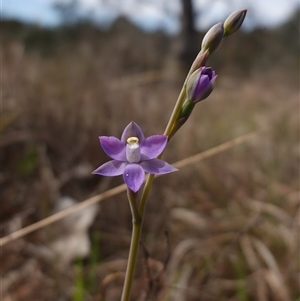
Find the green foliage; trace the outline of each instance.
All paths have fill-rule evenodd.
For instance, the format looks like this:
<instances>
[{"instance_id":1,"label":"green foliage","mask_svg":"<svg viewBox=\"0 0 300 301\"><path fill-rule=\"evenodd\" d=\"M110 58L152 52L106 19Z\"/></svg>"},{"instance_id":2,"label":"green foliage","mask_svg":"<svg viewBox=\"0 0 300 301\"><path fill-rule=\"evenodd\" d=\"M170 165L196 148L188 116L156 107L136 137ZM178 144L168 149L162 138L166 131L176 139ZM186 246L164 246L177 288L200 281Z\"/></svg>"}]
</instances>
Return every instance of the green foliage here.
<instances>
[{"instance_id":1,"label":"green foliage","mask_svg":"<svg viewBox=\"0 0 300 301\"><path fill-rule=\"evenodd\" d=\"M89 257L89 264L88 283L88 287L90 292L94 292L96 290L97 282L97 266L99 262L100 258L100 235L98 231L96 231L92 233L92 240L91 238L92 244L91 253Z\"/></svg>"},{"instance_id":2,"label":"green foliage","mask_svg":"<svg viewBox=\"0 0 300 301\"><path fill-rule=\"evenodd\" d=\"M82 260L78 260L74 267L75 279L74 284L73 301L84 301L84 293L85 289L83 273L83 265Z\"/></svg>"},{"instance_id":3,"label":"green foliage","mask_svg":"<svg viewBox=\"0 0 300 301\"><path fill-rule=\"evenodd\" d=\"M32 173L37 166L38 162L38 160L37 151L35 147L30 146L25 149L21 158L19 161L18 166L18 170L21 175L26 176Z\"/></svg>"},{"instance_id":4,"label":"green foliage","mask_svg":"<svg viewBox=\"0 0 300 301\"><path fill-rule=\"evenodd\" d=\"M249 301L248 294L247 290L246 285L247 282L243 279L245 279L247 275L246 267L245 266L245 262L243 261L239 258L235 258L232 263L236 275L236 279L242 280L237 289L237 296L239 301Z\"/></svg>"}]
</instances>

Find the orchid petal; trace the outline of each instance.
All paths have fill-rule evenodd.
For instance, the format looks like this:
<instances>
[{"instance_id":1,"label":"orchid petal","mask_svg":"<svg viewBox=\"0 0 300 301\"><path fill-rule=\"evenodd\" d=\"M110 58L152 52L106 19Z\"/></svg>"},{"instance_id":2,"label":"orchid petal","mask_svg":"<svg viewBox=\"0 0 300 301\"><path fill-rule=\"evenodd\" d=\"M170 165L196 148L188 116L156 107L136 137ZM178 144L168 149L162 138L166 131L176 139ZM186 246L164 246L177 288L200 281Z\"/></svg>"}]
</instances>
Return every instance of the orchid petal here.
<instances>
[{"instance_id":1,"label":"orchid petal","mask_svg":"<svg viewBox=\"0 0 300 301\"><path fill-rule=\"evenodd\" d=\"M145 138L143 133L141 129L136 123L132 122L131 123L127 125L122 134L121 139L122 142L127 143L127 139L131 137L136 137L139 139L139 143L141 143Z\"/></svg>"},{"instance_id":2,"label":"orchid petal","mask_svg":"<svg viewBox=\"0 0 300 301\"><path fill-rule=\"evenodd\" d=\"M168 137L164 135L155 135L148 137L142 142L140 146L141 152L141 161L155 158L162 153L166 146L168 139Z\"/></svg>"},{"instance_id":3,"label":"orchid petal","mask_svg":"<svg viewBox=\"0 0 300 301\"><path fill-rule=\"evenodd\" d=\"M117 176L123 174L125 169L128 164L127 162L122 162L114 160L107 162L102 165L92 172L94 174L96 174L106 176Z\"/></svg>"},{"instance_id":4,"label":"orchid petal","mask_svg":"<svg viewBox=\"0 0 300 301\"><path fill-rule=\"evenodd\" d=\"M151 159L153 160L149 160L141 162L140 164L147 173L154 174L164 174L176 171L179 170L162 160L158 159Z\"/></svg>"},{"instance_id":5,"label":"orchid petal","mask_svg":"<svg viewBox=\"0 0 300 301\"><path fill-rule=\"evenodd\" d=\"M210 80L209 76L205 74L202 74L200 77L199 75L198 82L195 82L196 85L194 93L194 97L196 98L208 84L209 84Z\"/></svg>"},{"instance_id":6,"label":"orchid petal","mask_svg":"<svg viewBox=\"0 0 300 301\"><path fill-rule=\"evenodd\" d=\"M142 167L138 164L128 164L124 171L123 177L126 184L133 192L137 192L139 190L143 183L145 177L145 173Z\"/></svg>"},{"instance_id":7,"label":"orchid petal","mask_svg":"<svg viewBox=\"0 0 300 301\"><path fill-rule=\"evenodd\" d=\"M106 154L113 159L119 161L126 161L126 144L117 138L112 136L101 136L99 137L100 143L101 145Z\"/></svg>"}]
</instances>

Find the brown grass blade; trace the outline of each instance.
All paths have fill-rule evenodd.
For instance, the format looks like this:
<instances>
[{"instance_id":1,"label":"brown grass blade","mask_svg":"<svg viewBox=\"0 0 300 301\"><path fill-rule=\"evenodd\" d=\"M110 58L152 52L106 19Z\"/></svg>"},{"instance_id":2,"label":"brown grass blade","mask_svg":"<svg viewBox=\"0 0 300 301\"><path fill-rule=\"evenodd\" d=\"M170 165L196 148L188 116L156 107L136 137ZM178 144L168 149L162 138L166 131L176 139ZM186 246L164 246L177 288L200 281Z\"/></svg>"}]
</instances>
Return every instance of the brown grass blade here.
<instances>
[{"instance_id":1,"label":"brown grass blade","mask_svg":"<svg viewBox=\"0 0 300 301\"><path fill-rule=\"evenodd\" d=\"M248 207L258 212L264 212L274 217L289 227L291 226L292 222L292 217L282 209L278 206L275 205L271 203L263 202L255 200L248 200L250 201L244 203L248 206Z\"/></svg>"},{"instance_id":2,"label":"brown grass blade","mask_svg":"<svg viewBox=\"0 0 300 301\"><path fill-rule=\"evenodd\" d=\"M260 263L253 249L253 246L252 246L250 237L248 235L244 235L246 236L241 237L240 242L241 248L244 254L246 261L247 262L250 269L254 272L260 269Z\"/></svg>"},{"instance_id":3,"label":"brown grass blade","mask_svg":"<svg viewBox=\"0 0 300 301\"><path fill-rule=\"evenodd\" d=\"M289 292L288 288L285 283L282 275L276 260L274 256L267 246L260 240L256 239L257 238L252 238L252 241L257 251L265 262L268 267L268 269L265 273L265 278L274 294L275 297L278 297L278 300L282 301L286 301L290 300L289 296Z\"/></svg>"},{"instance_id":4,"label":"brown grass blade","mask_svg":"<svg viewBox=\"0 0 300 301\"><path fill-rule=\"evenodd\" d=\"M35 231L51 224L65 217L82 209L97 203L103 200L116 195L122 192L126 191L126 185L122 184L105 192L85 200L63 211L61 211L46 218L33 224L19 230L1 238L0 241L0 246L3 246L8 243L24 236ZM254 131L229 141L205 151L189 157L172 164L177 168L181 168L200 161L229 149L237 145L244 143L250 139L263 132L267 128L264 128Z\"/></svg>"},{"instance_id":5,"label":"brown grass blade","mask_svg":"<svg viewBox=\"0 0 300 301\"><path fill-rule=\"evenodd\" d=\"M67 216L85 208L122 192L126 190L126 185L122 184L105 192L90 198L82 202L72 206L65 210L61 211L46 218L33 224L12 233L0 239L0 247L12 241L22 237L37 230L49 225Z\"/></svg>"}]
</instances>

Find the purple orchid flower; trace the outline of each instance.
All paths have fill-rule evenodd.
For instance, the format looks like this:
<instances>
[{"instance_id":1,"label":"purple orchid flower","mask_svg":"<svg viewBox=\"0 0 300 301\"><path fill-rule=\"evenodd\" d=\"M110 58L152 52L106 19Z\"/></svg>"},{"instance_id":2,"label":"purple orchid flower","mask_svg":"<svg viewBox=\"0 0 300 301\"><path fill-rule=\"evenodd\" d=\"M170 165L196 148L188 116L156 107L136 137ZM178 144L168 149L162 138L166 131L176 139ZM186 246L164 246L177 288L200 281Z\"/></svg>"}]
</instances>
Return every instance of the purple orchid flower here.
<instances>
[{"instance_id":1,"label":"purple orchid flower","mask_svg":"<svg viewBox=\"0 0 300 301\"><path fill-rule=\"evenodd\" d=\"M133 192L137 192L141 187L145 177L145 172L152 174L165 174L178 170L164 161L156 158L165 148L167 143L168 137L164 135L155 135L145 138L141 128L136 123L132 122L124 129L120 141L118 138L111 136L100 136L99 138L101 146L108 156L110 156L113 160L103 164L92 173L105 176L117 176L123 174L123 177L126 184Z\"/></svg>"}]
</instances>

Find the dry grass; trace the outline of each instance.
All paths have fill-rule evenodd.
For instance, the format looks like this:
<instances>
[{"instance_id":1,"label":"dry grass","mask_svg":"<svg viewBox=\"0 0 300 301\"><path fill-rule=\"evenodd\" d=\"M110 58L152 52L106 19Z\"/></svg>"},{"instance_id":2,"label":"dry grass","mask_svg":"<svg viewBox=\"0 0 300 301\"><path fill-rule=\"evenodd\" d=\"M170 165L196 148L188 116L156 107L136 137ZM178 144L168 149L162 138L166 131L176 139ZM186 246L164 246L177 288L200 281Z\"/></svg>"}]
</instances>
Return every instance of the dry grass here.
<instances>
[{"instance_id":1,"label":"dry grass","mask_svg":"<svg viewBox=\"0 0 300 301\"><path fill-rule=\"evenodd\" d=\"M141 250L133 292L133 300L190 301L203 300L280 301L299 300L299 187L299 143L298 88L282 80L275 71L247 79L226 78L226 70L222 70L217 87L210 98L197 106L190 120L171 142L165 154L166 161L175 162L262 127L270 129L247 142L183 168L177 173L158 178L155 182L148 202ZM92 44L88 38L77 43L75 49L62 45L57 53L46 57L26 49L20 41L8 37L3 48L2 80L3 84L2 117L2 163L1 182L3 189L1 209L1 232L3 236L51 215L60 196L67 195L80 201L121 184L121 178L105 179L90 175L90 171L107 159L98 144L98 135L119 135L126 124L133 119L142 127L147 135L163 131L178 93L183 75L175 66L175 59L172 52L156 52L158 38L141 37L134 33L129 34L127 39L118 33ZM2 247L2 299L6 301L65 300L119 300L126 266L130 237L131 218L125 195L119 194L99 204L99 212L89 231L93 251L80 263L74 262L62 267L48 253L48 246L61 232L60 226L54 224L8 244ZM135 38L139 38L143 41L131 51Z\"/></svg>"}]
</instances>

